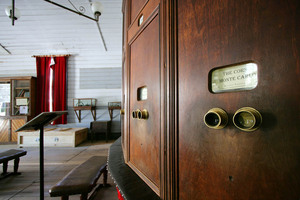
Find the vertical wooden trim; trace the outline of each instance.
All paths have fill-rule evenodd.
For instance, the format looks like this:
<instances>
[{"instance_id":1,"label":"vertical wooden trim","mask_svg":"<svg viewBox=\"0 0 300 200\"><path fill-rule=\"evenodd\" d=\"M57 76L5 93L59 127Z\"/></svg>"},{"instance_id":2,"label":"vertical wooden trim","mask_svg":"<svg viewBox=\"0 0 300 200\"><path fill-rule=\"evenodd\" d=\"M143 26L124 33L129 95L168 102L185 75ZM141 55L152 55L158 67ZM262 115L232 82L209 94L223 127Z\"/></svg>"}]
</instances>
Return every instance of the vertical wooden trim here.
<instances>
[{"instance_id":1,"label":"vertical wooden trim","mask_svg":"<svg viewBox=\"0 0 300 200\"><path fill-rule=\"evenodd\" d=\"M174 68L174 169L174 199L179 199L179 188L178 184L179 178L178 179L179 174L179 170L178 168L179 164L178 151L178 147L179 143L178 138L178 99L179 99L178 86L178 40L177 42L178 37L177 32L178 34L177 25L178 16L177 9L177 1L175 1L173 7L172 5L173 15L173 36L174 44L173 46L174 50L173 54Z\"/></svg>"},{"instance_id":2,"label":"vertical wooden trim","mask_svg":"<svg viewBox=\"0 0 300 200\"><path fill-rule=\"evenodd\" d=\"M30 80L30 115L27 120L29 120L35 117L36 115L36 99L37 97L36 92L36 88L37 78L33 77ZM26 120L25 121L26 123Z\"/></svg>"},{"instance_id":3,"label":"vertical wooden trim","mask_svg":"<svg viewBox=\"0 0 300 200\"><path fill-rule=\"evenodd\" d=\"M14 111L13 106L14 108L13 101L13 88L12 90L13 86L13 81L11 78L10 83L10 114L8 115L12 116L13 114L13 109Z\"/></svg>"},{"instance_id":4,"label":"vertical wooden trim","mask_svg":"<svg viewBox=\"0 0 300 200\"><path fill-rule=\"evenodd\" d=\"M177 34L176 7L177 3L171 0L161 0L161 32L162 56L161 63L163 67L163 76L164 80L162 80L163 87L165 91L162 95L164 95L164 113L162 121L164 122L164 133L162 136L163 143L162 160L161 160L163 168L162 172L164 173L162 178L163 186L163 193L161 193L161 198L167 200L173 200L178 199L178 170L177 135L177 65Z\"/></svg>"},{"instance_id":5,"label":"vertical wooden trim","mask_svg":"<svg viewBox=\"0 0 300 200\"><path fill-rule=\"evenodd\" d=\"M167 29L167 49L168 71L168 87L167 85L169 95L168 104L168 129L169 127L168 134L167 156L168 164L168 179L167 177L168 185L168 195L167 199L172 200L178 200L178 127L178 101L178 91L177 82L178 78L177 63L177 1L167 0Z\"/></svg>"},{"instance_id":6,"label":"vertical wooden trim","mask_svg":"<svg viewBox=\"0 0 300 200\"><path fill-rule=\"evenodd\" d=\"M8 122L8 141L11 142L13 137L12 136L12 120L14 119L9 119Z\"/></svg>"},{"instance_id":7,"label":"vertical wooden trim","mask_svg":"<svg viewBox=\"0 0 300 200\"><path fill-rule=\"evenodd\" d=\"M122 3L122 9L123 15L125 12L127 2L127 0L123 0Z\"/></svg>"},{"instance_id":8,"label":"vertical wooden trim","mask_svg":"<svg viewBox=\"0 0 300 200\"><path fill-rule=\"evenodd\" d=\"M126 18L126 0L123 0L122 3L122 74L121 76L122 78L121 82L122 80L121 103L121 109L125 110L125 75L126 49L125 37L126 33L125 34L126 26L126 22L125 24ZM122 115L120 112L120 116L121 138L121 143L123 151L124 152L125 148L125 141L126 141L124 136L125 126L124 121L125 117L125 113ZM124 157L124 153L123 154Z\"/></svg>"},{"instance_id":9,"label":"vertical wooden trim","mask_svg":"<svg viewBox=\"0 0 300 200\"><path fill-rule=\"evenodd\" d=\"M130 49L128 43L128 30L130 18L131 1L127 0L126 0L125 11L124 17L125 17L124 37L125 39L124 43L125 49L125 58L124 81L124 96L125 94L124 103L125 108L124 119L124 150L123 148L124 153L124 157L125 163L128 163L129 159L129 126L130 126L129 122L130 116L130 112L129 107L130 109L129 98L129 89L130 85L129 84L130 76L130 72L129 68L130 64Z\"/></svg>"},{"instance_id":10,"label":"vertical wooden trim","mask_svg":"<svg viewBox=\"0 0 300 200\"><path fill-rule=\"evenodd\" d=\"M127 137L126 146L127 144L126 153L126 158L125 163L126 161L127 165L130 159L130 119L131 115L130 106L130 81L131 77L130 74L131 72L130 67L131 63L130 61L131 53L131 49L127 42L127 59L126 64L127 62L126 71L126 86L127 88L125 90L127 96L126 97L126 113L125 111L126 117L126 139Z\"/></svg>"},{"instance_id":11,"label":"vertical wooden trim","mask_svg":"<svg viewBox=\"0 0 300 200\"><path fill-rule=\"evenodd\" d=\"M170 0L167 0L166 3L165 29L166 45L166 89L167 87L166 92L167 92L166 97L166 119L167 123L166 132L166 158L165 162L166 168L166 178L165 176L166 186L165 199L167 200L171 198L171 194L172 182L170 178L170 176L172 173L172 169L170 165L170 145L171 125L171 121L170 112L171 114L170 105L170 101L172 98L170 94L170 78L171 80L170 71L171 64L170 61L170 20L169 22L170 14L169 10L170 4Z\"/></svg>"},{"instance_id":12,"label":"vertical wooden trim","mask_svg":"<svg viewBox=\"0 0 300 200\"><path fill-rule=\"evenodd\" d=\"M132 5L132 1L134 0L128 0L127 3L128 8L127 9L128 12L127 13L128 26L126 28L127 32L129 28L132 23L131 15ZM127 41L128 43L128 40Z\"/></svg>"},{"instance_id":13,"label":"vertical wooden trim","mask_svg":"<svg viewBox=\"0 0 300 200\"><path fill-rule=\"evenodd\" d=\"M166 62L166 46L167 48L166 37L166 2L165 0L161 0L159 4L159 20L160 26L159 30L160 56L160 73L161 81L160 79L161 89L161 138L160 147L161 145L160 154L160 195L161 199L166 199L168 195L167 194L168 190L167 189L168 184L167 183L167 175L168 171L167 162L167 156L166 152L167 146L167 129L168 124L167 119L167 107L168 89L167 84L166 84L168 79L167 75Z\"/></svg>"}]
</instances>

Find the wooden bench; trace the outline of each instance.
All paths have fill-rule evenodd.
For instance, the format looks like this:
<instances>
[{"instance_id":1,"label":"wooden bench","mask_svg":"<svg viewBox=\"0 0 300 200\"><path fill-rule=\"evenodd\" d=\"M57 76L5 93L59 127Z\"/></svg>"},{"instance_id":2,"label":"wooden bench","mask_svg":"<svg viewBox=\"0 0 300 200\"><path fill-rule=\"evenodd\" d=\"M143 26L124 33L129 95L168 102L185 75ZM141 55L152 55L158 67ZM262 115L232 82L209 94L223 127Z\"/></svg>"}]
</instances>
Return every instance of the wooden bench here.
<instances>
[{"instance_id":1,"label":"wooden bench","mask_svg":"<svg viewBox=\"0 0 300 200\"><path fill-rule=\"evenodd\" d=\"M14 174L16 175L21 173L18 173L18 169L19 165L20 157L26 155L28 151L22 150L11 149L0 153L0 164L3 163L3 171L0 178L1 179L8 176L9 175ZM8 162L14 159L14 171L13 173L9 173L7 172Z\"/></svg>"},{"instance_id":2,"label":"wooden bench","mask_svg":"<svg viewBox=\"0 0 300 200\"><path fill-rule=\"evenodd\" d=\"M101 174L103 174L103 186L101 183L98 187L107 186L107 158L103 156L94 156L89 159L80 165L73 169L55 185L49 191L51 197L56 197L61 196L61 200L68 200L70 195L81 194L80 199L84 200L88 199L88 194L94 189L97 184L98 179L100 178Z\"/></svg>"}]
</instances>

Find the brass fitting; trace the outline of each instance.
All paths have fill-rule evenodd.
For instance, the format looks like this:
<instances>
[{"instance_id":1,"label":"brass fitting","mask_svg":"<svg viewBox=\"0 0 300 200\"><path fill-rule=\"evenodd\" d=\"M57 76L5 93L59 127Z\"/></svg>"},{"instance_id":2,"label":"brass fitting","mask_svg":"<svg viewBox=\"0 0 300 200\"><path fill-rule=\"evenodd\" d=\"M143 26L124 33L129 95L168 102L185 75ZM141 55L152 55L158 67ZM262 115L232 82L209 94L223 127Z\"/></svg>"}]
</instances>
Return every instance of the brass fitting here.
<instances>
[{"instance_id":1,"label":"brass fitting","mask_svg":"<svg viewBox=\"0 0 300 200\"><path fill-rule=\"evenodd\" d=\"M140 110L138 109L133 111L132 112L132 117L135 118L133 119L138 118L138 112L140 112Z\"/></svg>"},{"instance_id":2,"label":"brass fitting","mask_svg":"<svg viewBox=\"0 0 300 200\"><path fill-rule=\"evenodd\" d=\"M140 109L137 113L137 118L140 119L148 119L149 115L148 111L145 109L144 108L141 112Z\"/></svg>"},{"instance_id":3,"label":"brass fitting","mask_svg":"<svg viewBox=\"0 0 300 200\"><path fill-rule=\"evenodd\" d=\"M233 117L233 122L236 127L241 130L246 131L248 132L257 130L260 126L262 122L262 117L260 113L256 109L249 107L243 107L236 111Z\"/></svg>"},{"instance_id":4,"label":"brass fitting","mask_svg":"<svg viewBox=\"0 0 300 200\"><path fill-rule=\"evenodd\" d=\"M223 109L219 108L211 108L204 116L204 122L207 127L215 129L221 129L225 127L227 125L228 121L228 116L226 112Z\"/></svg>"}]
</instances>

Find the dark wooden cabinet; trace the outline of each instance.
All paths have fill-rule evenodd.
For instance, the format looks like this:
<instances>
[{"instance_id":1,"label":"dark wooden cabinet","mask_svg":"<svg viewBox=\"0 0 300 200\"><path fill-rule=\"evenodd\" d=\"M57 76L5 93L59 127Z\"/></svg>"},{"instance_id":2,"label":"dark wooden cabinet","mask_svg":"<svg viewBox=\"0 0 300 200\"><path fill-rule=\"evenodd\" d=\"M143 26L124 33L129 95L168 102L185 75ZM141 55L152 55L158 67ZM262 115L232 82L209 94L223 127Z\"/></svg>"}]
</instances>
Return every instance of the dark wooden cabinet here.
<instances>
[{"instance_id":1,"label":"dark wooden cabinet","mask_svg":"<svg viewBox=\"0 0 300 200\"><path fill-rule=\"evenodd\" d=\"M148 119L141 119L130 117L129 123L130 125L130 131L129 136L130 140L129 149L130 154L129 157L129 164L135 169L142 172L150 181L151 187L159 193L160 181L160 123L161 119L160 114L160 84L159 45L159 21L157 15L147 26L130 46L130 52L132 56L130 60L130 100L131 98L129 110L133 113L138 109L142 110L146 109L149 113ZM145 87L147 90L147 98L143 100L137 100L140 87ZM147 71L147 75L143 72ZM151 103L153 102L158 102L155 104Z\"/></svg>"},{"instance_id":2,"label":"dark wooden cabinet","mask_svg":"<svg viewBox=\"0 0 300 200\"><path fill-rule=\"evenodd\" d=\"M124 86L123 90L125 111L122 137L125 162L163 199L296 199L300 199L300 133L299 115L300 111L299 68L300 57L299 50L299 1L253 1L249 0L239 1L226 0L221 2L194 0L161 1L157 0L124 1L124 54L123 66ZM212 92L212 71L241 63L256 63L257 85L253 88L242 89L217 93ZM257 130L248 132L238 129L233 122L234 113L242 107L252 107L259 111L262 117L262 124ZM207 127L204 122L204 116L211 108L222 108L228 114L228 123L223 129L215 129ZM148 109L149 116L147 120L134 118L134 111L138 110ZM144 89L148 96L144 99Z\"/></svg>"},{"instance_id":3,"label":"dark wooden cabinet","mask_svg":"<svg viewBox=\"0 0 300 200\"><path fill-rule=\"evenodd\" d=\"M1 93L1 106L0 119L1 123L0 138L0 143L4 143L17 142L18 137L15 131L29 120L35 116L36 92L36 77L0 77Z\"/></svg>"},{"instance_id":4,"label":"dark wooden cabinet","mask_svg":"<svg viewBox=\"0 0 300 200\"><path fill-rule=\"evenodd\" d=\"M128 36L126 39L126 69L124 70L126 74L125 80L128 100L126 103L126 123L128 128L126 144L127 149L126 162L159 196L162 191L161 176L162 172L161 165L162 143L161 138L162 134L161 129L161 117L163 98L161 95L163 90L161 83L161 65L160 60L161 54L160 43L160 17L159 0L152 1L128 1L127 7L131 11L129 16L124 16L127 21L126 34ZM139 119L133 116L138 110L147 112L150 116L145 119ZM144 98L140 98L142 94ZM152 102L156 102L154 105Z\"/></svg>"}]
</instances>

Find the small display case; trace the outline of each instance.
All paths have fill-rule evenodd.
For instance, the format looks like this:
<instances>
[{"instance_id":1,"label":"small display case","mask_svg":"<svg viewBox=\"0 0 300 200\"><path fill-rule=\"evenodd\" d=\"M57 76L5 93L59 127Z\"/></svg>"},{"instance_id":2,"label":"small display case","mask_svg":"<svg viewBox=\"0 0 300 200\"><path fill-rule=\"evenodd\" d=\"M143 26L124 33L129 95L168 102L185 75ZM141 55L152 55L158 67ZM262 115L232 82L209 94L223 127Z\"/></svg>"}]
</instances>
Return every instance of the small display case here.
<instances>
[{"instance_id":1,"label":"small display case","mask_svg":"<svg viewBox=\"0 0 300 200\"><path fill-rule=\"evenodd\" d=\"M76 115L80 123L81 121L81 110L90 110L92 114L94 120L96 120L96 101L98 101L94 98L74 98L73 101L73 108Z\"/></svg>"},{"instance_id":2,"label":"small display case","mask_svg":"<svg viewBox=\"0 0 300 200\"><path fill-rule=\"evenodd\" d=\"M96 106L96 99L94 98L77 98L73 99L73 107L80 107L89 106L87 107L91 106L94 107L92 106Z\"/></svg>"}]
</instances>

